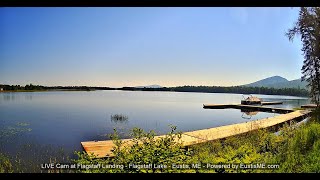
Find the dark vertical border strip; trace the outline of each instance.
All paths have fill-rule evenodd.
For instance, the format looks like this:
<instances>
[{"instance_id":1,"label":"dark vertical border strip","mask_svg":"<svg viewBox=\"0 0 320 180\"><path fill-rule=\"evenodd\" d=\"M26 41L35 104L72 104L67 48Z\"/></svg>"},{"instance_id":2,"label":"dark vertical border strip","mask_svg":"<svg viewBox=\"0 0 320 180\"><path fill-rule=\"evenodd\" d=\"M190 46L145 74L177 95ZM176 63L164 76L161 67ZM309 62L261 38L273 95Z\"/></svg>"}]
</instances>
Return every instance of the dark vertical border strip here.
<instances>
[{"instance_id":1,"label":"dark vertical border strip","mask_svg":"<svg viewBox=\"0 0 320 180\"><path fill-rule=\"evenodd\" d=\"M2 0L0 2L1 6L6 7L53 7L51 6L60 7L96 7L100 6L107 7L205 7L209 6L214 7L255 7L259 6L270 7L294 7L309 6L307 7L316 6L320 6L320 0Z\"/></svg>"}]
</instances>

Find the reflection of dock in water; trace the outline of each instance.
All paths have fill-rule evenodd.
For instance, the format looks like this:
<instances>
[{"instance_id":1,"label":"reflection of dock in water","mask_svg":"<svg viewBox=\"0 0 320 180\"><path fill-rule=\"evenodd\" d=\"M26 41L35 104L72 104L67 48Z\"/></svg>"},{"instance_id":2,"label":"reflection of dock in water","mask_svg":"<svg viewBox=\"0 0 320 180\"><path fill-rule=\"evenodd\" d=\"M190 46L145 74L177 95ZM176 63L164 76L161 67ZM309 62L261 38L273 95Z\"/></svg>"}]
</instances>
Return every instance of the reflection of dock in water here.
<instances>
[{"instance_id":1,"label":"reflection of dock in water","mask_svg":"<svg viewBox=\"0 0 320 180\"><path fill-rule=\"evenodd\" d=\"M246 109L241 109L242 115L241 117L244 119L251 119L253 115L254 116L256 115L260 112L258 111L253 111Z\"/></svg>"},{"instance_id":2,"label":"reflection of dock in water","mask_svg":"<svg viewBox=\"0 0 320 180\"><path fill-rule=\"evenodd\" d=\"M241 112L245 113L247 115L253 116L258 114L260 112L258 111L253 111L241 109Z\"/></svg>"}]
</instances>

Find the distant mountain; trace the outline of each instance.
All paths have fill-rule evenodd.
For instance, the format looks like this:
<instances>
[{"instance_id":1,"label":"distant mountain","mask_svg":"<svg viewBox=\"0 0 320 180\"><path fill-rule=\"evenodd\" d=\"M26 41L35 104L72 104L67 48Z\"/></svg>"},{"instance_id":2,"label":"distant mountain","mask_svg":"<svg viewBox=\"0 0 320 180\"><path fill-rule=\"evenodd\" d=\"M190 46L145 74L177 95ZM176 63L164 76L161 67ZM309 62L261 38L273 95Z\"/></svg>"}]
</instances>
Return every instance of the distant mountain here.
<instances>
[{"instance_id":1,"label":"distant mountain","mask_svg":"<svg viewBox=\"0 0 320 180\"><path fill-rule=\"evenodd\" d=\"M280 76L274 76L267 78L248 84L242 86L255 87L261 87L278 88L297 88L306 89L307 82L303 81L302 83L301 80L302 79L298 79L289 81L286 79Z\"/></svg>"},{"instance_id":2,"label":"distant mountain","mask_svg":"<svg viewBox=\"0 0 320 180\"><path fill-rule=\"evenodd\" d=\"M150 85L146 86L137 86L134 88L162 88L162 86L158 85Z\"/></svg>"},{"instance_id":3,"label":"distant mountain","mask_svg":"<svg viewBox=\"0 0 320 180\"><path fill-rule=\"evenodd\" d=\"M270 85L269 87L278 88L296 88L307 89L307 82L305 81L301 81L301 79L297 79L295 80L290 81L283 83L278 83Z\"/></svg>"},{"instance_id":4,"label":"distant mountain","mask_svg":"<svg viewBox=\"0 0 320 180\"><path fill-rule=\"evenodd\" d=\"M256 87L260 87L264 86L265 87L269 86L273 84L284 83L288 82L288 80L280 76L274 76L270 77L254 82L243 86Z\"/></svg>"}]
</instances>

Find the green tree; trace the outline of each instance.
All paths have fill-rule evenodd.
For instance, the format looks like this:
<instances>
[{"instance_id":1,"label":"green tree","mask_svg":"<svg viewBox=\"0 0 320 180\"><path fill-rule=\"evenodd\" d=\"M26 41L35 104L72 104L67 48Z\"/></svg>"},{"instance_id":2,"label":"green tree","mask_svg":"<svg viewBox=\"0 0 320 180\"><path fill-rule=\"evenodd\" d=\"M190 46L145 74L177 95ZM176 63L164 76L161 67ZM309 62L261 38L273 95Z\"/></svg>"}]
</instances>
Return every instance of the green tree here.
<instances>
[{"instance_id":1,"label":"green tree","mask_svg":"<svg viewBox=\"0 0 320 180\"><path fill-rule=\"evenodd\" d=\"M320 100L320 7L301 7L298 19L291 30L290 28L286 34L288 36L289 40L293 40L295 35L301 35L301 40L303 44L302 51L303 51L304 59L302 70L302 80L306 80L308 83L308 87L310 87L310 96L313 101L319 106Z\"/></svg>"}]
</instances>

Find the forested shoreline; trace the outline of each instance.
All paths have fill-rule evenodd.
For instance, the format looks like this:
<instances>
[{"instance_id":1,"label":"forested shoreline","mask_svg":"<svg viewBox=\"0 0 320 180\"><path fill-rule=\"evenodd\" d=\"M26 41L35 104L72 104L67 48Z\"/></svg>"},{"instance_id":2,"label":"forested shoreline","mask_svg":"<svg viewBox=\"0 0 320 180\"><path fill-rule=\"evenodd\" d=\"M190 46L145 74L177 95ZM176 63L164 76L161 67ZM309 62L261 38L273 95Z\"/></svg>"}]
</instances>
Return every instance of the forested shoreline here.
<instances>
[{"instance_id":1,"label":"forested shoreline","mask_svg":"<svg viewBox=\"0 0 320 180\"><path fill-rule=\"evenodd\" d=\"M3 92L10 91L8 92L31 91L45 91L58 90L62 90L69 91L67 90L83 91L106 90L113 90L136 91L162 91L185 92L191 92L214 93L223 93L246 94L256 94L277 95L281 95L296 96L307 97L309 92L305 89L291 88L284 88L276 89L278 88L258 87L234 86L229 87L215 86L183 86L173 87L151 88L145 88L127 87L117 88L107 87L85 86L49 86L35 85L29 84L25 86L15 85L2 85L1 83L0 87Z\"/></svg>"},{"instance_id":2,"label":"forested shoreline","mask_svg":"<svg viewBox=\"0 0 320 180\"><path fill-rule=\"evenodd\" d=\"M256 94L275 95L281 95L296 96L307 97L308 95L308 91L304 89L292 88L284 88L278 89L276 88L258 87L234 86L229 87L215 86L180 86L176 87L172 87L154 88L141 88L127 87L119 88L119 90L141 91L164 91L185 92L193 92L214 93L223 93L244 94Z\"/></svg>"}]
</instances>

